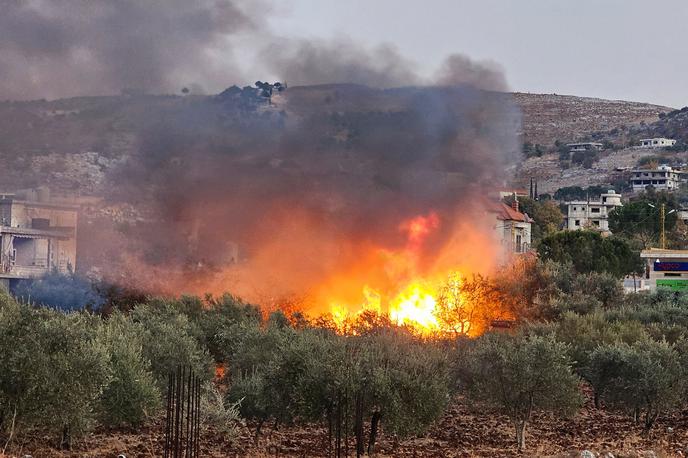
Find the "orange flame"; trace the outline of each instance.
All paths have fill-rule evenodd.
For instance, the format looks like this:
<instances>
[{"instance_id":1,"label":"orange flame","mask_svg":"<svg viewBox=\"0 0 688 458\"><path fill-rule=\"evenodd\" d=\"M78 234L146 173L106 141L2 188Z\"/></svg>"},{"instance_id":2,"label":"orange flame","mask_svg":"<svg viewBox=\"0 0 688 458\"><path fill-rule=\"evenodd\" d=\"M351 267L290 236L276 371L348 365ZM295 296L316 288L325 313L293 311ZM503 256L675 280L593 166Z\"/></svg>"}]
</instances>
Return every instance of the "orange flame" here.
<instances>
[{"instance_id":1,"label":"orange flame","mask_svg":"<svg viewBox=\"0 0 688 458\"><path fill-rule=\"evenodd\" d=\"M468 314L454 312L453 319L461 323L448 323L446 314L442 314L440 309L470 307L461 289L463 276L457 267L442 265L423 274L419 274L420 252L426 240L440 225L440 219L434 211L424 216L417 216L399 225L399 230L407 235L406 247L398 251L380 250L380 256L373 258L382 263L383 270L389 274L388 282L382 281L377 289L369 284L364 284L359 302L349 303L330 299L330 314L335 324L343 329L346 323L355 319L366 311L386 314L394 324L408 326L416 332L425 335L458 332L465 334L475 334L477 330L466 317ZM354 272L351 276L343 275L325 289L335 297L343 291L350 288L350 283L355 283L359 276ZM371 267L365 263L364 270Z\"/></svg>"}]
</instances>

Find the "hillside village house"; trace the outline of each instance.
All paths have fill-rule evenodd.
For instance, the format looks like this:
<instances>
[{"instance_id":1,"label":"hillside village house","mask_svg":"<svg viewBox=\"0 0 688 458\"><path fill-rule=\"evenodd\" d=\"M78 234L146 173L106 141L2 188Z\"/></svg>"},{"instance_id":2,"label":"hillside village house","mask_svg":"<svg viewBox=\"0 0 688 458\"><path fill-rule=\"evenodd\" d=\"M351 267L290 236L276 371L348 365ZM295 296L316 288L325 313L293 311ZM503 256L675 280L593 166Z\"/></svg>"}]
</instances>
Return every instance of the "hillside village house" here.
<instances>
[{"instance_id":1,"label":"hillside village house","mask_svg":"<svg viewBox=\"0 0 688 458\"><path fill-rule=\"evenodd\" d=\"M590 229L597 230L605 234L610 234L608 222L609 215L614 209L623 205L621 201L621 194L616 193L613 189L600 195L599 200L581 200L566 202L567 209L567 213L565 217L565 226L567 230Z\"/></svg>"},{"instance_id":2,"label":"hillside village house","mask_svg":"<svg viewBox=\"0 0 688 458\"><path fill-rule=\"evenodd\" d=\"M641 192L651 185L657 190L673 191L679 188L682 177L680 171L672 169L672 167L666 165L662 165L655 169L636 169L632 170L630 180L633 192Z\"/></svg>"},{"instance_id":3,"label":"hillside village house","mask_svg":"<svg viewBox=\"0 0 688 458\"><path fill-rule=\"evenodd\" d=\"M76 267L76 248L77 206L52 200L46 187L35 190L26 190L11 194L0 194L0 287L9 288L13 282L42 275L54 269L60 272L66 272Z\"/></svg>"},{"instance_id":4,"label":"hillside village house","mask_svg":"<svg viewBox=\"0 0 688 458\"><path fill-rule=\"evenodd\" d=\"M651 138L647 139L641 139L638 148L662 148L674 146L676 144L676 140L672 139L664 138Z\"/></svg>"},{"instance_id":5,"label":"hillside village house","mask_svg":"<svg viewBox=\"0 0 688 458\"><path fill-rule=\"evenodd\" d=\"M525 253L530 251L531 243L531 231L532 219L526 214L519 211L518 201L516 198L511 206L501 202L490 202L488 208L488 212L496 218L494 227L497 239L501 244L506 253Z\"/></svg>"},{"instance_id":6,"label":"hillside village house","mask_svg":"<svg viewBox=\"0 0 688 458\"><path fill-rule=\"evenodd\" d=\"M582 143L572 143L566 144L570 151L570 152L591 151L597 151L601 150L605 147L602 143L590 142L584 142Z\"/></svg>"}]
</instances>

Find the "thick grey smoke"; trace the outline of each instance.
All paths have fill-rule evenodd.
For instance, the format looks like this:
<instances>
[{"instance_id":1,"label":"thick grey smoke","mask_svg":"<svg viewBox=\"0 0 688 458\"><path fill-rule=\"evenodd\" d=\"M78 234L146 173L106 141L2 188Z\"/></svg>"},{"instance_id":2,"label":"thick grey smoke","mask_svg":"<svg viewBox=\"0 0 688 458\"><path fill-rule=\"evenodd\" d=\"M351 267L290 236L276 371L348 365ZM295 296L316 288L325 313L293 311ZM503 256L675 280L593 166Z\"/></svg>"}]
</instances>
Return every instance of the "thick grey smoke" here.
<instances>
[{"instance_id":1,"label":"thick grey smoke","mask_svg":"<svg viewBox=\"0 0 688 458\"><path fill-rule=\"evenodd\" d=\"M353 83L382 88L422 84L469 85L490 90L506 90L506 85L501 70L492 63L475 62L462 55L450 55L432 80L428 81L417 73L413 63L402 56L393 45L385 44L370 48L346 38L327 40L309 40L274 36L263 19L270 11L270 4L264 1L220 0L118 0L65 0L57 2L46 0L5 0L0 8L0 99L54 98L81 95L119 94L123 89L156 93L177 93L183 87L191 88L194 93L202 92L204 88L216 89L237 81L254 81L236 63L236 54L247 50L238 48L237 37L244 37L243 46L257 52L256 70L279 77L291 85L338 83Z\"/></svg>"},{"instance_id":2,"label":"thick grey smoke","mask_svg":"<svg viewBox=\"0 0 688 458\"><path fill-rule=\"evenodd\" d=\"M370 260L371 247L394 251L406 246L409 235L399 228L408 220L433 213L441 222L418 254L419 269L430 268L454 241L459 224L477 224L476 203L489 188L503 184L517 148L518 111L503 90L506 84L498 69L456 55L448 58L433 81L427 81L391 46L367 48L349 40L309 41L277 38L235 1L137 0L52 1L10 2L0 16L0 98L115 93L126 87L156 92L175 91L191 82L212 87L222 78L230 84L238 79L236 69L224 60L238 32L261 37L254 43L266 72L276 75L290 87L268 99L257 89L233 87L214 97L126 97L121 102L143 104L148 115L133 122L137 143L124 165L109 176L108 203L133 205L146 215L141 221L105 228L95 225L80 232L95 264L100 264L107 276L124 274L127 281L170 292L203 291L219 274L221 289L259 285L278 294L309 289L367 259L370 269L358 270L364 282L395 284L398 276L377 259ZM449 261L456 262L467 257L454 251ZM238 275L235 283L228 282L227 272Z\"/></svg>"},{"instance_id":3,"label":"thick grey smoke","mask_svg":"<svg viewBox=\"0 0 688 458\"><path fill-rule=\"evenodd\" d=\"M508 89L503 70L498 64L491 62L476 62L464 55L458 54L453 54L445 59L444 63L438 71L435 77L436 83L443 86L466 85L481 89L497 91L507 91Z\"/></svg>"},{"instance_id":4,"label":"thick grey smoke","mask_svg":"<svg viewBox=\"0 0 688 458\"><path fill-rule=\"evenodd\" d=\"M231 39L235 34L260 29L260 14L248 15L235 0L59 0L3 0L0 7L0 99L52 98L79 95L119 94L122 89L162 92L178 92L183 85L216 83L221 79L228 80L239 79L240 75L231 58Z\"/></svg>"},{"instance_id":5,"label":"thick grey smoke","mask_svg":"<svg viewBox=\"0 0 688 458\"><path fill-rule=\"evenodd\" d=\"M349 39L341 38L328 41L324 40L276 40L261 52L261 61L284 81L292 85L306 85L336 83L347 83L362 84L374 87L392 87L418 84L420 79L415 70L412 62L406 59L391 45L386 44L369 49Z\"/></svg>"}]
</instances>

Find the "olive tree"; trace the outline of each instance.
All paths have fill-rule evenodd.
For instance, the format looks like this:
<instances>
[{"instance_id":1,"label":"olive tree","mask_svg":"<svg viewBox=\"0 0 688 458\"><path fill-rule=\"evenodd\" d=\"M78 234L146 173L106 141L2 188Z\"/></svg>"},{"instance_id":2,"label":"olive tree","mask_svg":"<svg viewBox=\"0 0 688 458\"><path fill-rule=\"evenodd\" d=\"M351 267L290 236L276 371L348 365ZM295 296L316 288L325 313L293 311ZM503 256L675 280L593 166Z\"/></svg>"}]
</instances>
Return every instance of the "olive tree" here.
<instances>
[{"instance_id":1,"label":"olive tree","mask_svg":"<svg viewBox=\"0 0 688 458\"><path fill-rule=\"evenodd\" d=\"M680 356L673 346L664 341L644 340L631 345L624 343L617 343L602 345L595 350L590 359L590 371L602 390L602 395L609 406L632 413L637 420L643 417L643 433L648 434L661 413L677 408L681 405L686 386L684 369L681 364Z\"/></svg>"},{"instance_id":2,"label":"olive tree","mask_svg":"<svg viewBox=\"0 0 688 458\"><path fill-rule=\"evenodd\" d=\"M493 406L509 416L515 428L517 445L519 450L525 449L526 428L533 412L537 410L565 414L570 414L581 405L581 395L579 391L579 379L572 371L567 345L557 341L551 336L512 336L500 334L488 334L479 338L468 357L468 382L469 394L476 399Z\"/></svg>"},{"instance_id":3,"label":"olive tree","mask_svg":"<svg viewBox=\"0 0 688 458\"><path fill-rule=\"evenodd\" d=\"M108 355L108 361L111 377L100 398L100 409L102 422L108 426L140 426L147 417L155 412L160 405L161 395L151 371L151 362L143 357L143 326L134 323L127 317L119 313L114 313L101 327L98 339L104 345Z\"/></svg>"}]
</instances>

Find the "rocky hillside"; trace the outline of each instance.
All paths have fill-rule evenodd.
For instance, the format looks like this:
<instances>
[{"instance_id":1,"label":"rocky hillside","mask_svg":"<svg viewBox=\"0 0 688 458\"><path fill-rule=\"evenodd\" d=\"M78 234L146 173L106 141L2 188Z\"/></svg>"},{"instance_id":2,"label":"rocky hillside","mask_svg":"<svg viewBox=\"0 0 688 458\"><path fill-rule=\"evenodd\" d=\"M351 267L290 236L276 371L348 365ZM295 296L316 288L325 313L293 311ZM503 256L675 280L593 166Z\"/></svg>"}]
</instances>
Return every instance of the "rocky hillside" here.
<instances>
[{"instance_id":1,"label":"rocky hillside","mask_svg":"<svg viewBox=\"0 0 688 458\"><path fill-rule=\"evenodd\" d=\"M671 112L672 108L644 103L550 94L513 93L513 97L523 112L523 141L550 147L557 140L564 142L572 142L587 139L592 132L607 131L624 126L657 121L660 114Z\"/></svg>"},{"instance_id":2,"label":"rocky hillside","mask_svg":"<svg viewBox=\"0 0 688 458\"><path fill-rule=\"evenodd\" d=\"M110 97L83 97L52 101L0 102L0 157L4 165L0 171L0 181L4 190L46 183L59 191L96 195L108 172L122 160L137 151L141 134L155 128L159 120L173 117L180 118L188 129L195 129L199 135L216 135L208 127L228 118L239 128L223 135L241 135L241 126L247 116L256 119L266 114L252 92L243 92L237 89L220 97L127 95ZM496 97L510 97L522 111L522 135L524 141L541 144L546 149L552 149L555 140L570 141L586 138L595 132L609 132L622 126L630 126L638 132L653 132L671 134L669 121L686 117L684 112L657 105L558 95L515 93ZM291 110L307 115L314 102L329 104L334 112L349 111L355 106L384 113L425 91L432 97L442 96L442 89L403 88L384 91L374 91L360 86L332 85L289 89ZM545 182L540 189L545 191L570 179L570 174L576 175L576 170L563 172L555 154L546 155L525 161L518 177L523 182L533 175L551 181L551 186ZM636 151L610 156L604 166L613 168L635 162ZM591 170L579 171L585 179L599 179ZM281 108L277 97L269 111L279 112ZM362 123L374 131L367 121Z\"/></svg>"}]
</instances>

